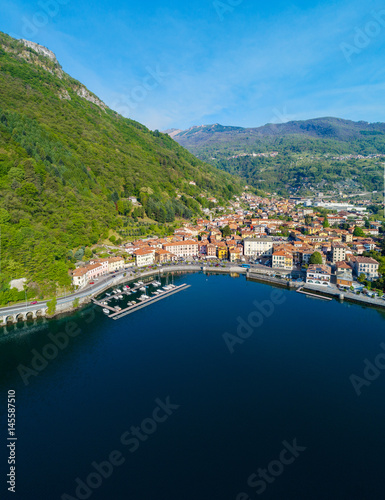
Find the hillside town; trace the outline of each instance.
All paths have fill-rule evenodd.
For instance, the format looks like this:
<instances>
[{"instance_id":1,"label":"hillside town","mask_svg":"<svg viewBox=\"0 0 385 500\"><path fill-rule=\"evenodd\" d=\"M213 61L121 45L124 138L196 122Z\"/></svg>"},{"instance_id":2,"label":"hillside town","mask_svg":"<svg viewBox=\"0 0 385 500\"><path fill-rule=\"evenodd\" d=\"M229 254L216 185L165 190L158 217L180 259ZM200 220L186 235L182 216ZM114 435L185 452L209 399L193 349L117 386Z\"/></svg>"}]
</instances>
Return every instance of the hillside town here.
<instances>
[{"instance_id":1,"label":"hillside town","mask_svg":"<svg viewBox=\"0 0 385 500\"><path fill-rule=\"evenodd\" d=\"M372 282L380 278L379 261L367 254L381 251L383 221L370 218L365 207L352 207L347 210L330 211L314 206L305 206L302 199L263 198L245 191L241 197L236 197L229 208L220 207L222 213L216 215L211 212L207 218L198 218L195 223L185 222L170 237L154 237L127 242L118 248L119 255L106 258L96 258L80 265L73 272L73 283L77 288L82 287L104 275L124 269L140 268L161 264L190 261L238 263L243 266L260 265L281 277L302 278L309 284L328 286L333 283L342 288L362 288L362 282Z\"/></svg>"}]
</instances>

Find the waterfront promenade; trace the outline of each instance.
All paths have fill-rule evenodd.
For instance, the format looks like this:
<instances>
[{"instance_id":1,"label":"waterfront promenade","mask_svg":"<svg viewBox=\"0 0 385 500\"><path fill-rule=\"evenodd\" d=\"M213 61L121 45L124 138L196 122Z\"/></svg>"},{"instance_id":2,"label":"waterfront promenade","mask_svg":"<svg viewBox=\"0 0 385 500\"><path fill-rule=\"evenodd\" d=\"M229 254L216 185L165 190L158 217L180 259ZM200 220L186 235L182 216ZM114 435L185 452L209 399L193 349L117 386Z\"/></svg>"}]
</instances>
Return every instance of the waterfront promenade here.
<instances>
[{"instance_id":1,"label":"waterfront promenade","mask_svg":"<svg viewBox=\"0 0 385 500\"><path fill-rule=\"evenodd\" d=\"M372 298L362 294L357 295L349 291L341 291L332 285L326 288L313 285L306 285L302 282L292 281L286 277L290 274L288 271L282 272L261 265L245 268L235 264L227 263L217 266L192 262L161 266L148 269L128 268L116 274L103 277L93 285L89 285L65 297L57 298L56 314L67 313L74 310L73 303L75 299L79 299L79 307L89 303L93 298L112 287L138 279L153 276L162 276L168 273L180 272L185 273L203 272L210 273L241 274L246 275L248 279L273 285L293 289L302 286L311 292L320 293L336 298L341 298L345 300L369 306L385 308L385 300L381 298ZM22 303L7 307L0 308L0 326L21 321L47 316L47 301L40 301L35 304Z\"/></svg>"}]
</instances>

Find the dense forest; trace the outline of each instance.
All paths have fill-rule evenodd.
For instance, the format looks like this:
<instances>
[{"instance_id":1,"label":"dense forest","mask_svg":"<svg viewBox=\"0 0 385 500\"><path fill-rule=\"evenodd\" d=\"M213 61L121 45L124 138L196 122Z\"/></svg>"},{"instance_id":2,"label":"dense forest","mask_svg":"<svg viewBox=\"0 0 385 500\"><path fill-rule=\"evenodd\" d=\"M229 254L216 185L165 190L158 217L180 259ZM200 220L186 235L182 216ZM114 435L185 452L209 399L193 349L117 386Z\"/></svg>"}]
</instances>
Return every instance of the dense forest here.
<instances>
[{"instance_id":1,"label":"dense forest","mask_svg":"<svg viewBox=\"0 0 385 500\"><path fill-rule=\"evenodd\" d=\"M0 293L10 297L9 280L26 277L32 288L39 290L40 297L50 295L58 288L70 285L71 279L67 271L73 264L76 251L96 244L110 232L145 218L162 224L190 218L207 206L207 197L214 196L223 202L241 191L241 181L199 160L165 134L150 130L135 121L124 118L106 106L80 83L65 73L56 60L0 32L0 204L1 260ZM135 197L141 205L133 206L129 197Z\"/></svg>"},{"instance_id":2,"label":"dense forest","mask_svg":"<svg viewBox=\"0 0 385 500\"><path fill-rule=\"evenodd\" d=\"M255 187L268 192L275 191L282 195L293 194L309 194L312 190L343 191L347 192L382 190L384 165L385 158L379 157L364 159L347 157L351 155L372 155L385 154L385 123L354 122L335 118L322 118L282 124L273 124L253 129L247 129L239 127L224 127L220 125L193 127L186 131L175 131L171 134L178 142L200 158L230 173L242 176L247 182ZM276 157L250 156L254 154L275 152L279 152Z\"/></svg>"}]
</instances>

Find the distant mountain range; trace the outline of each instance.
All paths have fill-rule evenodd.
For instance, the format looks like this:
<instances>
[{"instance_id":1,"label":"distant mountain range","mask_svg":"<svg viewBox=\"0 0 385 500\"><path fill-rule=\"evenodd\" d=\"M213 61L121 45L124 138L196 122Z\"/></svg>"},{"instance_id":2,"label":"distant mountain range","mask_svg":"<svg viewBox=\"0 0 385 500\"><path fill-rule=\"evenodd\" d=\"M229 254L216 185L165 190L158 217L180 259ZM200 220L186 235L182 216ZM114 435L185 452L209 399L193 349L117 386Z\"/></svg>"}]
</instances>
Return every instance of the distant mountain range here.
<instances>
[{"instance_id":1,"label":"distant mountain range","mask_svg":"<svg viewBox=\"0 0 385 500\"><path fill-rule=\"evenodd\" d=\"M231 173L240 175L254 186L263 190L278 191L283 194L292 193L311 193L312 189L326 189L332 192L355 190L372 190L383 189L383 168L380 157L363 159L353 157L385 154L385 123L356 122L337 118L328 117L308 120L266 125L255 128L246 128L231 126L223 126L219 124L196 126L184 131L175 129L166 132L199 158ZM270 152L277 152L278 155L269 156Z\"/></svg>"},{"instance_id":2,"label":"distant mountain range","mask_svg":"<svg viewBox=\"0 0 385 500\"><path fill-rule=\"evenodd\" d=\"M266 140L291 136L297 136L322 139L330 139L338 141L350 143L365 136L369 138L381 136L385 136L385 123L370 123L362 121L356 122L338 118L326 117L300 121L291 121L286 123L270 124L254 128L247 128L232 126L223 126L219 124L195 126L185 130L172 129L164 131L180 143L186 147L200 146L218 142L231 142L236 141L242 143L246 141L255 140L257 145L260 145L259 141L265 142ZM372 141L368 140L368 145L372 145Z\"/></svg>"}]
</instances>

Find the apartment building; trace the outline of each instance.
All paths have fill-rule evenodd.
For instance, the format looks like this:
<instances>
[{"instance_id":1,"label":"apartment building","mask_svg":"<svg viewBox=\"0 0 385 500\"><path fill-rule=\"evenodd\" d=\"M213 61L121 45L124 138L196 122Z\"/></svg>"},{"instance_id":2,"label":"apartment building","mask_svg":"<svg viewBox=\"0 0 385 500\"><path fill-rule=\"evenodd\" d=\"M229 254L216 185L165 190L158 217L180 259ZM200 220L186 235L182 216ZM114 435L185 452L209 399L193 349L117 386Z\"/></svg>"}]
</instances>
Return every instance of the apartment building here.
<instances>
[{"instance_id":1,"label":"apartment building","mask_svg":"<svg viewBox=\"0 0 385 500\"><path fill-rule=\"evenodd\" d=\"M199 246L197 241L191 240L186 240L184 241L167 243L163 245L163 249L164 249L174 254L178 257L182 258L198 256L199 254Z\"/></svg>"},{"instance_id":2,"label":"apartment building","mask_svg":"<svg viewBox=\"0 0 385 500\"><path fill-rule=\"evenodd\" d=\"M307 270L306 277L306 283L310 284L326 286L330 286L331 276L331 269L329 266L322 264L310 264Z\"/></svg>"}]
</instances>

